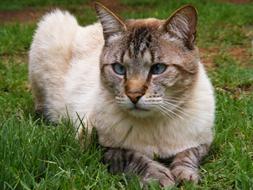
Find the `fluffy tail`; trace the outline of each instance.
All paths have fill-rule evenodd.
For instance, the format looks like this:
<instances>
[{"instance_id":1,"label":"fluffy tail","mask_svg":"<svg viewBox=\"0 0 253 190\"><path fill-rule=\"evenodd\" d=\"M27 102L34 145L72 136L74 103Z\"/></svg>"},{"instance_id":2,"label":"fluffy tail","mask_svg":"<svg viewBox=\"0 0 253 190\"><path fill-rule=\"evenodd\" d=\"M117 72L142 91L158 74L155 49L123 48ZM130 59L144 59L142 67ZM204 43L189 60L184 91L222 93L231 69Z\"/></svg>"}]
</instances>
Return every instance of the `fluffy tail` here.
<instances>
[{"instance_id":1,"label":"fluffy tail","mask_svg":"<svg viewBox=\"0 0 253 190\"><path fill-rule=\"evenodd\" d=\"M64 95L63 97L64 91L63 92L64 84L64 78L70 65L70 61L72 57L72 47L76 32L79 26L75 18L67 12L56 10L45 15L39 23L32 42L29 57L29 76L32 90L35 100L35 104L36 110L44 112L51 120L57 120L62 113L60 112L65 110Z\"/></svg>"},{"instance_id":2,"label":"fluffy tail","mask_svg":"<svg viewBox=\"0 0 253 190\"><path fill-rule=\"evenodd\" d=\"M71 54L71 47L75 33L78 27L78 24L75 18L67 12L58 10L52 12L45 15L39 23L36 32L34 36L33 41L31 48L30 55L31 62L35 61L36 62L38 58L41 65L44 61L45 65L49 59L52 64L60 64L63 66L62 64L68 64L69 58Z\"/></svg>"}]
</instances>

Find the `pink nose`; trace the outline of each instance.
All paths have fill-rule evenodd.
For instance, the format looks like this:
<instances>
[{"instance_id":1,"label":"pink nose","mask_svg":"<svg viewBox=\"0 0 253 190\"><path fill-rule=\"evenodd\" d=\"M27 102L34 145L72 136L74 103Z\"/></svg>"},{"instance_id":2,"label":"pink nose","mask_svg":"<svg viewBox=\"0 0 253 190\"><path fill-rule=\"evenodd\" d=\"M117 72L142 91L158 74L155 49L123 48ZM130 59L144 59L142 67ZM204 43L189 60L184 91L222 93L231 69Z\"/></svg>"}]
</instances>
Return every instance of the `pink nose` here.
<instances>
[{"instance_id":1,"label":"pink nose","mask_svg":"<svg viewBox=\"0 0 253 190\"><path fill-rule=\"evenodd\" d=\"M127 93L127 95L132 102L132 103L136 104L139 100L144 94L139 92L131 92L133 93L129 92L131 93Z\"/></svg>"},{"instance_id":2,"label":"pink nose","mask_svg":"<svg viewBox=\"0 0 253 190\"><path fill-rule=\"evenodd\" d=\"M144 80L135 79L131 79L127 81L126 80L125 88L125 92L126 94L132 102L132 103L136 104L139 100L146 92L147 88L146 81Z\"/></svg>"}]
</instances>

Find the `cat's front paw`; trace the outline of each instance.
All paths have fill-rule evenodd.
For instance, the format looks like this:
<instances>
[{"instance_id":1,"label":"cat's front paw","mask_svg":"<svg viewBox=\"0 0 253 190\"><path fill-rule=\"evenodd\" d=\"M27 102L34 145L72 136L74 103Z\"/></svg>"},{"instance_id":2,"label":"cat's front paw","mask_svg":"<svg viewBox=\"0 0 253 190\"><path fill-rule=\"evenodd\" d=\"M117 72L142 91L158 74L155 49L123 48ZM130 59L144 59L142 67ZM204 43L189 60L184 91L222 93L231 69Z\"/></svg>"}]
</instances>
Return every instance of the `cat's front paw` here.
<instances>
[{"instance_id":1,"label":"cat's front paw","mask_svg":"<svg viewBox=\"0 0 253 190\"><path fill-rule=\"evenodd\" d=\"M149 168L147 170L145 175L142 180L142 181L144 184L148 184L149 182L154 181L154 180L159 182L159 184L163 187L169 187L175 185L175 181L173 175L172 175L170 170L167 168L159 164L155 163L154 164L150 164Z\"/></svg>"},{"instance_id":2,"label":"cat's front paw","mask_svg":"<svg viewBox=\"0 0 253 190\"><path fill-rule=\"evenodd\" d=\"M194 183L198 183L198 182L200 179L200 177L197 170L185 167L186 166L178 166L174 168L171 171L172 174L177 182L181 183L186 181L190 181Z\"/></svg>"}]
</instances>

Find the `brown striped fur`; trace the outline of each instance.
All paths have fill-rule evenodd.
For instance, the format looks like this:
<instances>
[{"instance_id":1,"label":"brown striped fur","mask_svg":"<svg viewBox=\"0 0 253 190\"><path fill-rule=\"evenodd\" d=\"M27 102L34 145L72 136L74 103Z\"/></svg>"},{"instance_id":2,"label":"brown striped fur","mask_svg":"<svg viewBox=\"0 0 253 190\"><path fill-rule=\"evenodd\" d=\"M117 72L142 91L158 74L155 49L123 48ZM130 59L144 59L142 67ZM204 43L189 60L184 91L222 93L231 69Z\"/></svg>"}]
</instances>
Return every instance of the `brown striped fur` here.
<instances>
[{"instance_id":1,"label":"brown striped fur","mask_svg":"<svg viewBox=\"0 0 253 190\"><path fill-rule=\"evenodd\" d=\"M108 164L108 168L110 172L115 174L116 173L123 172L129 174L134 174L139 176L144 184L147 184L149 181L154 180L158 180L158 181L162 187L170 186L175 184L175 180L173 175L172 175L170 170L161 164L157 162L138 152L130 150L124 149L115 149L109 148L105 154L104 155L104 160L103 160L105 164Z\"/></svg>"},{"instance_id":2,"label":"brown striped fur","mask_svg":"<svg viewBox=\"0 0 253 190\"><path fill-rule=\"evenodd\" d=\"M191 148L176 154L169 168L153 160L138 152L130 150L125 149L113 148L108 148L105 154L103 159L104 163L108 165L109 172L116 173L122 172L126 173L135 174L139 176L144 184L151 180L158 180L161 186L170 186L175 184L175 182L181 183L185 181L191 181L197 183L200 178L198 171L199 165L203 157L207 154L209 149L209 145L204 144L197 147Z\"/></svg>"}]
</instances>

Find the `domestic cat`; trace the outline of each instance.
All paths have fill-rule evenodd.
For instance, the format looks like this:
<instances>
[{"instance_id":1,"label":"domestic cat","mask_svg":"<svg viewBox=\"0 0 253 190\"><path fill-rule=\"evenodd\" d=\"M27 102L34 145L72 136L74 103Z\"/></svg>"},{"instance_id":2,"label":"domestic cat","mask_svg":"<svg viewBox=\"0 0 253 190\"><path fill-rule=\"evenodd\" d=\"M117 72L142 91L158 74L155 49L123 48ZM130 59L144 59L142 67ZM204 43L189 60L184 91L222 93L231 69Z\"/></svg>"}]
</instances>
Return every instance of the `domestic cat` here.
<instances>
[{"instance_id":1,"label":"domestic cat","mask_svg":"<svg viewBox=\"0 0 253 190\"><path fill-rule=\"evenodd\" d=\"M36 110L43 113L50 121L57 122L63 118L69 117L78 131L78 139L82 137L84 130L90 132L94 126L97 130L100 144L107 149L103 159L112 173L123 172L137 174L145 185L151 180L157 180L161 186L171 186L177 182L188 181L198 182L199 178L198 169L200 161L207 153L213 138L213 127L215 112L215 105L213 88L200 61L198 50L194 43L196 35L197 13L194 7L190 5L184 6L177 10L166 20L160 20L152 18L123 20L103 5L96 3L95 8L100 22L85 27L79 26L75 18L67 12L56 10L44 16L38 25L31 47L29 57L29 74ZM159 157L164 159L173 158L169 168L154 160L154 157ZM84 118L85 126L80 125L80 120Z\"/></svg>"}]
</instances>

